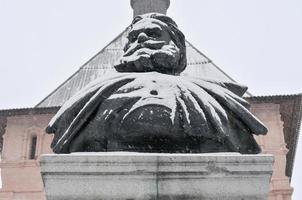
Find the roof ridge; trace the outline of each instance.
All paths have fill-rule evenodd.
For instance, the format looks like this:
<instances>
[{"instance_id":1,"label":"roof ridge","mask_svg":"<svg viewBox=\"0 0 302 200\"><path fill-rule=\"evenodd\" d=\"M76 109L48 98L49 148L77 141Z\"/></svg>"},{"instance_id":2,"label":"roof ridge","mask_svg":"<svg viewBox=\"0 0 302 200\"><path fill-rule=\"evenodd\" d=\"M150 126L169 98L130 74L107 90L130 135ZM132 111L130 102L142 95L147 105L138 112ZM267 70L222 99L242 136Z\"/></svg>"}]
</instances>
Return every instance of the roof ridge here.
<instances>
[{"instance_id":1,"label":"roof ridge","mask_svg":"<svg viewBox=\"0 0 302 200\"><path fill-rule=\"evenodd\" d=\"M123 31L110 42L102 49L96 54L92 57L79 68L81 69L96 57L100 54L104 52L109 45L110 47L110 43L111 44L121 37L128 29L130 26L127 26L124 31Z\"/></svg>"},{"instance_id":2,"label":"roof ridge","mask_svg":"<svg viewBox=\"0 0 302 200\"><path fill-rule=\"evenodd\" d=\"M77 71L73 73L70 77L53 90L53 91L37 104L33 107L38 107L49 97L53 94L67 82L73 78L77 73L83 69L85 65L86 65L97 56L103 52L104 52L104 51L108 46L114 42L123 34L128 30L129 26L127 26L124 31L123 31L103 48L91 58L82 65L81 66Z\"/></svg>"},{"instance_id":3,"label":"roof ridge","mask_svg":"<svg viewBox=\"0 0 302 200\"><path fill-rule=\"evenodd\" d=\"M189 45L198 53L204 57L210 62L208 63L212 63L214 67L215 67L222 73L231 80L235 82L237 82L232 78L225 72L220 68L208 57L199 50L194 46L187 40L186 40Z\"/></svg>"}]
</instances>

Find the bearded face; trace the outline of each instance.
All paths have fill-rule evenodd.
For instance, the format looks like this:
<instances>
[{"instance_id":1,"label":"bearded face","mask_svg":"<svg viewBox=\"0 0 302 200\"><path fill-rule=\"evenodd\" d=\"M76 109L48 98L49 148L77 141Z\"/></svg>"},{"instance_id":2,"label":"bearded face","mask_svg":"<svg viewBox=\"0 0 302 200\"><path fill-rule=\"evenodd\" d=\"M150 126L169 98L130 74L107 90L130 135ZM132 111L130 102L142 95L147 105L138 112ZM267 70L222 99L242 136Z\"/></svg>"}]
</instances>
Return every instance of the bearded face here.
<instances>
[{"instance_id":1,"label":"bearded face","mask_svg":"<svg viewBox=\"0 0 302 200\"><path fill-rule=\"evenodd\" d=\"M125 47L124 50L125 53L121 59L119 64L115 66L116 70L120 72L146 72L155 71L167 74L177 74L179 71L180 50L174 42L171 37L169 32L169 28L166 24L161 21L157 19L151 18L144 18L139 21L133 24L131 29L128 35L128 42Z\"/></svg>"}]
</instances>

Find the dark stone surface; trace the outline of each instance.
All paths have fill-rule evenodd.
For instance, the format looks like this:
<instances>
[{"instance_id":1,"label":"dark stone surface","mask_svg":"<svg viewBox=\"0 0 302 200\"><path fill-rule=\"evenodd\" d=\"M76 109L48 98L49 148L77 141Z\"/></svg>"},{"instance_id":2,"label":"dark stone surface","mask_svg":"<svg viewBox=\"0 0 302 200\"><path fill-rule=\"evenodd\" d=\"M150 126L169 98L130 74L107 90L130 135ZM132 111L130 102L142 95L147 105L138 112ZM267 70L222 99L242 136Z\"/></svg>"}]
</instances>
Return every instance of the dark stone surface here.
<instances>
[{"instance_id":1,"label":"dark stone surface","mask_svg":"<svg viewBox=\"0 0 302 200\"><path fill-rule=\"evenodd\" d=\"M229 83L178 76L178 74L186 68L185 38L171 18L160 14L148 14L135 17L128 37L129 41L125 47L125 53L120 63L114 67L121 73L95 81L66 102L49 124L46 132L55 134L52 146L55 153L85 152L118 151L185 153L225 152L259 153L260 149L253 137L253 134L264 134L268 131L263 124L248 111L249 104L241 97L247 88L235 83Z\"/></svg>"},{"instance_id":2,"label":"dark stone surface","mask_svg":"<svg viewBox=\"0 0 302 200\"><path fill-rule=\"evenodd\" d=\"M185 38L182 32L177 27L176 23L170 18L164 15L158 14L147 14L142 16L138 16L134 18L131 29L128 35L128 42L124 49L124 54L119 64L115 66L115 67L118 72L148 72L155 71L167 74L178 74L184 70L186 66Z\"/></svg>"}]
</instances>

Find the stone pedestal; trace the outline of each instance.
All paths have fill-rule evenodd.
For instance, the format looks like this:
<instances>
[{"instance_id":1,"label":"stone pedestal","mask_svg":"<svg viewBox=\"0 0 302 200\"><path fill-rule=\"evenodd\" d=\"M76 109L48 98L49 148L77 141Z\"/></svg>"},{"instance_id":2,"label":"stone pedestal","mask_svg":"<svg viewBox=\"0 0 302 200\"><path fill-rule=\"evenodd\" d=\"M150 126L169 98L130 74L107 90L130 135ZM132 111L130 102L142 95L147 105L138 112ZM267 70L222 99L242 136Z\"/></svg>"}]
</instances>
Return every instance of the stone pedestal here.
<instances>
[{"instance_id":1,"label":"stone pedestal","mask_svg":"<svg viewBox=\"0 0 302 200\"><path fill-rule=\"evenodd\" d=\"M268 198L270 177L272 173L273 156L269 155L243 155L235 153L201 154L160 154L138 153L118 153L84 153L64 155L43 155L41 158L41 172L45 187L46 195L48 200L67 200L79 199L83 200L116 199L149 199L178 200L191 199L248 200L263 200Z\"/></svg>"}]
</instances>

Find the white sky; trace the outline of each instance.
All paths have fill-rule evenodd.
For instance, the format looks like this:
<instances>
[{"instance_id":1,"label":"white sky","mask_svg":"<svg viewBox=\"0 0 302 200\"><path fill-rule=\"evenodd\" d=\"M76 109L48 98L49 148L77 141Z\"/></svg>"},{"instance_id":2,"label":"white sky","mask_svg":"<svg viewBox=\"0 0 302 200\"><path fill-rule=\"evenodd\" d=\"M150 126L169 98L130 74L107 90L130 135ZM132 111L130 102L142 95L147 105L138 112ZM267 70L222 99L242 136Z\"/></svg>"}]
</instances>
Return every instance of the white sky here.
<instances>
[{"instance_id":1,"label":"white sky","mask_svg":"<svg viewBox=\"0 0 302 200\"><path fill-rule=\"evenodd\" d=\"M132 17L132 11L130 5L130 0L6 0L0 0L0 89L1 93L0 104L0 109L32 107L46 96L73 73L90 58L100 50L130 24ZM268 95L302 93L301 75L302 71L302 0L177 0L171 0L171 5L168 13L178 24L190 42L214 61L217 65L238 82L249 86L250 92L255 95ZM300 181L302 178L302 151L301 142L297 153L294 174L292 184L295 188L294 200L302 199L302 190Z\"/></svg>"}]
</instances>

